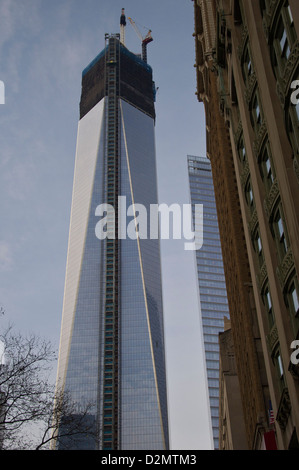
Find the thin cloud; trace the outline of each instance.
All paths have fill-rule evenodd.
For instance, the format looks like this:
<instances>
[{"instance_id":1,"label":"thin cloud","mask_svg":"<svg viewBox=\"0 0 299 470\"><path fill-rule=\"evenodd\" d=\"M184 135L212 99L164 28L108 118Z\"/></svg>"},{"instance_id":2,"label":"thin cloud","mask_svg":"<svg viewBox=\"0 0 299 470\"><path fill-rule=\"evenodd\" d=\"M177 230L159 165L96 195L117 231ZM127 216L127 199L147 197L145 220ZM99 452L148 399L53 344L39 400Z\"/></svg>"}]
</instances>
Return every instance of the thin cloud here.
<instances>
[{"instance_id":1,"label":"thin cloud","mask_svg":"<svg viewBox=\"0 0 299 470\"><path fill-rule=\"evenodd\" d=\"M6 271L11 270L11 269L13 265L13 260L12 251L10 246L7 242L3 241L0 241L0 270L2 271Z\"/></svg>"}]
</instances>

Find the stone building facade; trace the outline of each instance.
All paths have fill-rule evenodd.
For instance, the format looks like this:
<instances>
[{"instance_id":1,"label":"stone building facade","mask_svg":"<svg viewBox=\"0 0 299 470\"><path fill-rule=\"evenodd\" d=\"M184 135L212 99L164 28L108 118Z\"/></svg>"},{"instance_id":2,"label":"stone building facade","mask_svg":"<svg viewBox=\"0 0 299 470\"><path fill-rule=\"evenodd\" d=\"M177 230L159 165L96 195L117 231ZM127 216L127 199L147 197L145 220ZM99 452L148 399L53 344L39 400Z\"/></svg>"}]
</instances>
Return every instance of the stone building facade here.
<instances>
[{"instance_id":1,"label":"stone building facade","mask_svg":"<svg viewBox=\"0 0 299 470\"><path fill-rule=\"evenodd\" d=\"M219 403L220 407L219 412L219 450L248 450L245 428L239 382L237 373L232 333L229 320L225 318L224 327L224 331L219 334L220 371L219 372Z\"/></svg>"},{"instance_id":2,"label":"stone building facade","mask_svg":"<svg viewBox=\"0 0 299 470\"><path fill-rule=\"evenodd\" d=\"M299 418L299 375L294 352L299 338L299 286L298 282L299 262L299 213L298 209L299 191L299 105L295 105L299 96L297 81L299 66L299 2L294 0L194 0L197 97L204 105L206 116L207 155L211 159L226 280L236 364L242 401L248 449L266 449L265 438L273 427L268 410L273 408L275 420L274 427L277 449L298 448Z\"/></svg>"}]
</instances>

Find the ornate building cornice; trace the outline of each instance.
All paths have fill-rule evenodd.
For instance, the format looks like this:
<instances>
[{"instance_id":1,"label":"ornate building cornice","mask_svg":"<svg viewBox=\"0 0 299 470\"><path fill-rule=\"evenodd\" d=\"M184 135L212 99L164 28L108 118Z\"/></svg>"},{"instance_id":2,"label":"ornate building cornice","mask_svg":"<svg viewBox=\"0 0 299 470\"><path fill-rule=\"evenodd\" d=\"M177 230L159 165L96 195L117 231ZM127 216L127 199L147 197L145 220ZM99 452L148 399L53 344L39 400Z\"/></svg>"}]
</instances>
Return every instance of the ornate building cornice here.
<instances>
[{"instance_id":1,"label":"ornate building cornice","mask_svg":"<svg viewBox=\"0 0 299 470\"><path fill-rule=\"evenodd\" d=\"M264 204L265 211L269 219L270 219L274 207L280 195L279 190L278 183L277 179L275 179L272 185L271 189L267 198L265 199Z\"/></svg>"},{"instance_id":2,"label":"ornate building cornice","mask_svg":"<svg viewBox=\"0 0 299 470\"><path fill-rule=\"evenodd\" d=\"M278 331L276 325L274 325L267 336L267 342L268 346L271 356L274 354L275 349L277 346L279 342L279 338Z\"/></svg>"},{"instance_id":3,"label":"ornate building cornice","mask_svg":"<svg viewBox=\"0 0 299 470\"><path fill-rule=\"evenodd\" d=\"M291 404L288 389L286 388L285 387L282 393L276 419L278 423L283 431L286 427L291 410Z\"/></svg>"},{"instance_id":4,"label":"ornate building cornice","mask_svg":"<svg viewBox=\"0 0 299 470\"><path fill-rule=\"evenodd\" d=\"M293 251L289 248L282 262L277 268L277 276L281 285L282 289L285 286L288 280L290 275L293 271L295 269L293 256L292 252Z\"/></svg>"}]
</instances>

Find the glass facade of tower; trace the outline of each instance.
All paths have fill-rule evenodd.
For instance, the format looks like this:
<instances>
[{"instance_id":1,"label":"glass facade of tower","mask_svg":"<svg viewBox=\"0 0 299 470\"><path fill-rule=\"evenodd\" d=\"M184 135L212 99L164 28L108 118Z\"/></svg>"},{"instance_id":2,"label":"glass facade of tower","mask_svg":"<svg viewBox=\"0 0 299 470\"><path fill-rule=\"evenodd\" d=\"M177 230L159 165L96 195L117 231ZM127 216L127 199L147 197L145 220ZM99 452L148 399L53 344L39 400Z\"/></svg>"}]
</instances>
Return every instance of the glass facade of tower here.
<instances>
[{"instance_id":1,"label":"glass facade of tower","mask_svg":"<svg viewBox=\"0 0 299 470\"><path fill-rule=\"evenodd\" d=\"M200 304L206 364L207 375L212 427L213 433L214 448L218 450L219 438L219 345L218 338L219 334L224 328L224 317L229 318L229 314L223 265L219 231L212 175L210 162L207 158L188 156L188 167L191 201L193 209L195 204L203 204L203 245L201 249L196 251L196 258L200 300Z\"/></svg>"},{"instance_id":2,"label":"glass facade of tower","mask_svg":"<svg viewBox=\"0 0 299 470\"><path fill-rule=\"evenodd\" d=\"M83 72L74 182L59 359L57 385L65 389L81 409L91 404L86 421L92 431L72 440L62 438L64 418L57 441L57 448L139 450L169 448L163 314L159 240L135 238L126 233L127 224L135 224L133 216L126 216L127 208L135 204L141 204L147 208L151 204L157 204L157 192L154 125L154 91L151 68L120 44L116 35L107 37L107 47ZM115 210L115 237L107 236L100 240L95 229L106 213L99 214L98 206L109 203ZM120 213L119 199L125 212Z\"/></svg>"}]
</instances>

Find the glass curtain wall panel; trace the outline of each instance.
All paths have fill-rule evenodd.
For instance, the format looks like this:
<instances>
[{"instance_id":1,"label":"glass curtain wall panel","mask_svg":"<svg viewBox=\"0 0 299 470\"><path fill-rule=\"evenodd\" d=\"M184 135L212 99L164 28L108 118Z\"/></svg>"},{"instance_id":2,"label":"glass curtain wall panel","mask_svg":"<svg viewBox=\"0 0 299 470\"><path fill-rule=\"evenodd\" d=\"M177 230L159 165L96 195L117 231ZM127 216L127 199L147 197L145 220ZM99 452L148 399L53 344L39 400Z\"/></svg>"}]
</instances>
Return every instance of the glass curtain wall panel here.
<instances>
[{"instance_id":1,"label":"glass curtain wall panel","mask_svg":"<svg viewBox=\"0 0 299 470\"><path fill-rule=\"evenodd\" d=\"M191 201L194 215L195 204L203 204L203 245L196 253L196 259L200 301L200 306L206 365L211 419L213 434L214 448L218 450L219 440L219 334L224 330L224 317L229 318L229 313L224 272L216 207L210 160L206 158L187 156Z\"/></svg>"}]
</instances>

